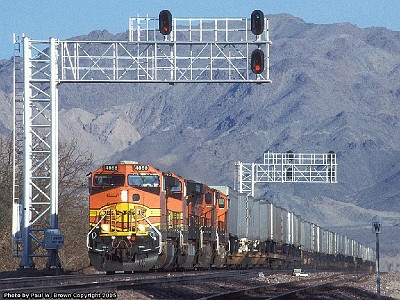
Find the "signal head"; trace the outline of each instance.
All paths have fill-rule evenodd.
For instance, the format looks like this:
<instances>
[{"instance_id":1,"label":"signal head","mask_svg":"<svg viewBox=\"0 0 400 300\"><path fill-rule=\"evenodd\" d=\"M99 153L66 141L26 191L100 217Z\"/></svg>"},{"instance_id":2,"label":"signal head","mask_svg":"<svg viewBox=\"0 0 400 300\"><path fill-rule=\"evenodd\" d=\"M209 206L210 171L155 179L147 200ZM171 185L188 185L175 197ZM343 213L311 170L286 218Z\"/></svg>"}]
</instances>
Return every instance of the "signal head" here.
<instances>
[{"instance_id":1,"label":"signal head","mask_svg":"<svg viewBox=\"0 0 400 300\"><path fill-rule=\"evenodd\" d=\"M264 54L262 50L260 49L256 49L252 52L251 57L251 66L252 72L256 74L260 74L263 72L264 68Z\"/></svg>"},{"instance_id":2,"label":"signal head","mask_svg":"<svg viewBox=\"0 0 400 300\"><path fill-rule=\"evenodd\" d=\"M172 29L172 15L170 11L168 10L162 10L159 14L159 29L160 33L164 35L168 35L171 33Z\"/></svg>"},{"instance_id":3,"label":"signal head","mask_svg":"<svg viewBox=\"0 0 400 300\"><path fill-rule=\"evenodd\" d=\"M260 35L264 30L264 15L262 11L260 10L254 10L251 15L251 29L252 33L256 35Z\"/></svg>"}]
</instances>

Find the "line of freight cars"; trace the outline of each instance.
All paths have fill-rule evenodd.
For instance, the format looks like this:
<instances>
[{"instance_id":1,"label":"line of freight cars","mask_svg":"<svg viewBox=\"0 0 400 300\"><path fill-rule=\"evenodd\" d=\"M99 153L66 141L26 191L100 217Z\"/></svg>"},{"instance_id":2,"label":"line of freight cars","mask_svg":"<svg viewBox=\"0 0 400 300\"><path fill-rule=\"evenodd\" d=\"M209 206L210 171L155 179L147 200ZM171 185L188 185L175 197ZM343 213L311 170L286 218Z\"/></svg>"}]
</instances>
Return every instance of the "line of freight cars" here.
<instances>
[{"instance_id":1,"label":"line of freight cars","mask_svg":"<svg viewBox=\"0 0 400 300\"><path fill-rule=\"evenodd\" d=\"M304 220L299 216L266 200L256 199L243 193L241 194L229 187L223 186L216 186L216 188L229 196L229 211L228 226L230 230L230 234L239 237L239 245L238 253L253 253L257 251L268 253L269 266L275 268L297 266L313 268L347 269L356 269L371 270L374 266L375 254L374 250L348 237L323 228L313 223Z\"/></svg>"},{"instance_id":2,"label":"line of freight cars","mask_svg":"<svg viewBox=\"0 0 400 300\"><path fill-rule=\"evenodd\" d=\"M254 199L225 186L213 187L191 180L187 180L176 174L162 171L151 166L129 161L124 161L113 165L104 165L90 173L89 184L90 231L87 235L88 252L91 264L98 270L113 273L120 271L128 272L153 270L263 267L280 268L304 267L327 268L369 268L372 264L372 250L351 239L323 229L316 225L302 220L294 214L267 201Z\"/></svg>"}]
</instances>

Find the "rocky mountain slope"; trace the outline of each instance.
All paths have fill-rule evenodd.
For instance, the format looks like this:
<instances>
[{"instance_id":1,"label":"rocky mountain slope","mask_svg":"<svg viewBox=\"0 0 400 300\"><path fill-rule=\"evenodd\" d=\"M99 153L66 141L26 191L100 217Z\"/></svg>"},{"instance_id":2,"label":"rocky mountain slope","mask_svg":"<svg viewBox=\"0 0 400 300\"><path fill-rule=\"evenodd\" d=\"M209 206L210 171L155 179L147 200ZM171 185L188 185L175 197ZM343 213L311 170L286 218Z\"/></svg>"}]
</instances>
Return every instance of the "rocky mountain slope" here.
<instances>
[{"instance_id":1,"label":"rocky mountain slope","mask_svg":"<svg viewBox=\"0 0 400 300\"><path fill-rule=\"evenodd\" d=\"M382 252L393 259L400 253L400 236L398 229L400 218L400 159L400 33L381 28L361 29L349 23L324 25L311 24L287 14L269 15L270 33L273 44L270 55L272 84L253 85L249 84L177 84L173 86L160 84L124 84L104 85L62 84L59 89L60 123L60 135L62 139L75 139L82 150L93 151L98 164L126 159L147 163L211 185L233 185L234 161L252 162L260 159L264 151L285 152L290 149L297 153L336 151L338 157L338 184L272 184L257 187L258 196L267 198L302 215L305 219L335 230L374 246L375 237L371 231L372 217L377 216L383 221ZM0 131L9 135L12 125L11 84L12 63L4 60L0 62L0 102L1 106ZM104 30L93 32L78 39L126 39L126 33L113 35Z\"/></svg>"}]
</instances>

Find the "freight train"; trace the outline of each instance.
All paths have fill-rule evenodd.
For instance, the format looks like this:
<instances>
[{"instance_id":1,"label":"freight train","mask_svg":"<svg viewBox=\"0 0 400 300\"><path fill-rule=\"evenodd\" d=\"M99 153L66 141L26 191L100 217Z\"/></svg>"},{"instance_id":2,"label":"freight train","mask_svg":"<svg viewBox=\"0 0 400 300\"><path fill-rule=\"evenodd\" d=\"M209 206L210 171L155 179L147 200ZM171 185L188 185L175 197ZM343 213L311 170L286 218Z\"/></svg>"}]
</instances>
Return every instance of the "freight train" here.
<instances>
[{"instance_id":1,"label":"freight train","mask_svg":"<svg viewBox=\"0 0 400 300\"><path fill-rule=\"evenodd\" d=\"M208 186L202 183L186 179L174 173L161 171L152 166L132 161L122 161L113 165L104 165L90 174L89 179L90 230L87 235L87 244L90 263L97 270L112 274L118 271L129 272L157 270L266 267L273 268L297 268L301 267L369 269L373 267L373 250L347 237L324 229L315 224L303 220L295 214L268 201L256 199L225 186Z\"/></svg>"}]
</instances>

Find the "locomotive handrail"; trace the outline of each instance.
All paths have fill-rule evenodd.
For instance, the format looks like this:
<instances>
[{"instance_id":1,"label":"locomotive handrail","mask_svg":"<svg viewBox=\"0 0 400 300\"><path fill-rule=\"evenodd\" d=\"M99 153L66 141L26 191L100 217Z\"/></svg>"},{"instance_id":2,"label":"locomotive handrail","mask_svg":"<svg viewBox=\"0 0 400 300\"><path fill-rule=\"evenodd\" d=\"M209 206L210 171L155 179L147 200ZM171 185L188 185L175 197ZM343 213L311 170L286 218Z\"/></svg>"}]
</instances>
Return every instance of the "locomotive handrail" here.
<instances>
[{"instance_id":1,"label":"locomotive handrail","mask_svg":"<svg viewBox=\"0 0 400 300\"><path fill-rule=\"evenodd\" d=\"M89 246L89 235L93 232L96 227L97 229L97 227L105 217L106 217L107 213L108 210L106 210L105 209L104 214L92 229L88 232L87 237L87 247L88 249L92 249L93 248Z\"/></svg>"},{"instance_id":2,"label":"locomotive handrail","mask_svg":"<svg viewBox=\"0 0 400 300\"><path fill-rule=\"evenodd\" d=\"M144 215L143 214L141 210L138 210L139 213L145 220L154 231L158 234L159 238L159 246L155 248L159 248L158 254L161 254L162 250L162 235L160 231L152 224L148 218Z\"/></svg>"}]
</instances>

